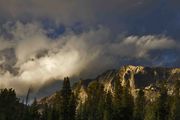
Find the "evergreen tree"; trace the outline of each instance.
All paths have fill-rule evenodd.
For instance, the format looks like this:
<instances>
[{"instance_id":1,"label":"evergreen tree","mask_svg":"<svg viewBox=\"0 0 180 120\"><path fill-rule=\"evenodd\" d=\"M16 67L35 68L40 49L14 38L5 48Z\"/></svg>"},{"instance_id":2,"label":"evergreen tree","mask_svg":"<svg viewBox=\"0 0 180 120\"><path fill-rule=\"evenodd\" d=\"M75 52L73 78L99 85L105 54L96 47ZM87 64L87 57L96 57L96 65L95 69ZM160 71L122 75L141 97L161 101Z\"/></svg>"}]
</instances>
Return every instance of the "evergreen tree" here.
<instances>
[{"instance_id":1,"label":"evergreen tree","mask_svg":"<svg viewBox=\"0 0 180 120\"><path fill-rule=\"evenodd\" d=\"M16 120L20 119L21 111L20 111L22 106L21 105L18 98L16 96L15 90L11 89L1 89L0 92L0 119L3 120Z\"/></svg>"},{"instance_id":2,"label":"evergreen tree","mask_svg":"<svg viewBox=\"0 0 180 120\"><path fill-rule=\"evenodd\" d=\"M174 93L172 97L171 96L171 100L170 111L169 120L180 120L180 93L179 95L180 91L180 81L178 80L175 81Z\"/></svg>"},{"instance_id":3,"label":"evergreen tree","mask_svg":"<svg viewBox=\"0 0 180 120\"><path fill-rule=\"evenodd\" d=\"M40 115L38 111L39 107L38 107L36 98L35 98L31 106L30 105L30 110L31 118L34 120L39 120L40 119Z\"/></svg>"},{"instance_id":4,"label":"evergreen tree","mask_svg":"<svg viewBox=\"0 0 180 120\"><path fill-rule=\"evenodd\" d=\"M88 112L87 101L84 102L86 103L79 103L79 107L77 113L76 120L87 120L88 118Z\"/></svg>"},{"instance_id":5,"label":"evergreen tree","mask_svg":"<svg viewBox=\"0 0 180 120\"><path fill-rule=\"evenodd\" d=\"M97 81L92 82L91 84L89 84L87 92L88 92L88 97L86 102L87 106L86 105L87 109L86 107L88 114L88 120L96 120L103 119L104 101L103 103L104 93L104 86L100 83Z\"/></svg>"},{"instance_id":6,"label":"evergreen tree","mask_svg":"<svg viewBox=\"0 0 180 120\"><path fill-rule=\"evenodd\" d=\"M124 86L123 89L121 100L121 108L122 120L132 120L133 119L133 115L134 103L134 99L130 92L128 87Z\"/></svg>"},{"instance_id":7,"label":"evergreen tree","mask_svg":"<svg viewBox=\"0 0 180 120\"><path fill-rule=\"evenodd\" d=\"M69 117L70 120L75 120L76 116L76 112L77 100L76 95L75 97L74 93L72 93L70 98L69 105L69 115L70 119Z\"/></svg>"},{"instance_id":8,"label":"evergreen tree","mask_svg":"<svg viewBox=\"0 0 180 120\"><path fill-rule=\"evenodd\" d=\"M122 118L121 109L121 103L122 91L122 87L120 81L117 79L115 79L114 86L114 90L113 105L113 117L112 115L113 120L120 120L118 119Z\"/></svg>"},{"instance_id":9,"label":"evergreen tree","mask_svg":"<svg viewBox=\"0 0 180 120\"><path fill-rule=\"evenodd\" d=\"M57 106L52 106L50 109L50 113L48 115L48 120L59 120L59 116L58 111L56 107Z\"/></svg>"},{"instance_id":10,"label":"evergreen tree","mask_svg":"<svg viewBox=\"0 0 180 120\"><path fill-rule=\"evenodd\" d=\"M138 92L137 97L135 100L134 115L134 120L144 120L145 108L145 99L144 92L141 88Z\"/></svg>"},{"instance_id":11,"label":"evergreen tree","mask_svg":"<svg viewBox=\"0 0 180 120\"><path fill-rule=\"evenodd\" d=\"M120 120L118 119L125 120L132 120L133 118L133 111L134 103L134 99L130 92L130 88L129 88L128 84L127 84L123 86L122 87L119 80L116 80L115 84L114 99L114 106L113 104L114 109L113 116L113 120Z\"/></svg>"},{"instance_id":12,"label":"evergreen tree","mask_svg":"<svg viewBox=\"0 0 180 120\"><path fill-rule=\"evenodd\" d=\"M41 116L41 120L48 120L49 108L47 104L47 103L43 106L43 110Z\"/></svg>"},{"instance_id":13,"label":"evergreen tree","mask_svg":"<svg viewBox=\"0 0 180 120\"><path fill-rule=\"evenodd\" d=\"M149 102L145 107L145 116L144 120L157 120L157 108L156 101L151 102L150 100Z\"/></svg>"},{"instance_id":14,"label":"evergreen tree","mask_svg":"<svg viewBox=\"0 0 180 120\"><path fill-rule=\"evenodd\" d=\"M103 120L113 120L113 116L112 118L113 112L113 107L112 100L112 96L110 92L109 91L106 95L105 100L105 104L104 115Z\"/></svg>"},{"instance_id":15,"label":"evergreen tree","mask_svg":"<svg viewBox=\"0 0 180 120\"><path fill-rule=\"evenodd\" d=\"M166 83L161 83L160 86L160 96L157 100L157 120L168 120L169 106L168 96L167 91L165 84Z\"/></svg>"},{"instance_id":16,"label":"evergreen tree","mask_svg":"<svg viewBox=\"0 0 180 120\"><path fill-rule=\"evenodd\" d=\"M62 89L60 93L61 94L60 109L59 107L60 113L60 120L75 120L76 106L76 100L73 93L71 89L69 78L67 77L68 78L64 78L63 85Z\"/></svg>"},{"instance_id":17,"label":"evergreen tree","mask_svg":"<svg viewBox=\"0 0 180 120\"><path fill-rule=\"evenodd\" d=\"M99 90L102 91L98 93L100 93L99 96L100 96L99 101L96 102L98 102L97 109L97 113L98 111L97 115L97 119L99 120L99 119L103 120L104 116L104 113L106 105L105 100L106 94L104 90L104 88L102 85L102 89Z\"/></svg>"}]
</instances>

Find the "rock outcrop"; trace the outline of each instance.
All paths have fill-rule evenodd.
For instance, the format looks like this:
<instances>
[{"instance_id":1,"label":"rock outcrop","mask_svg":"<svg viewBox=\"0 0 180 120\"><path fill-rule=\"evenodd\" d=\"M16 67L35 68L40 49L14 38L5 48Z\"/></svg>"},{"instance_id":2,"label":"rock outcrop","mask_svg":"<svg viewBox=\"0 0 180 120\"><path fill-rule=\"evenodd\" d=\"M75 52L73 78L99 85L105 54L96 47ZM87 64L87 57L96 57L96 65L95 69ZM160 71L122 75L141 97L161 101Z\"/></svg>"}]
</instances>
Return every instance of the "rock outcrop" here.
<instances>
[{"instance_id":1,"label":"rock outcrop","mask_svg":"<svg viewBox=\"0 0 180 120\"><path fill-rule=\"evenodd\" d=\"M176 80L180 80L180 68L174 68L154 67L150 67L136 66L129 65L121 67L119 70L109 70L98 76L94 79L80 80L72 86L75 93L79 95L79 99L83 104L84 102L88 96L87 91L88 85L92 83L94 81L100 82L104 87L104 91L109 91L113 93L115 81L119 80L122 86L127 85L134 97L139 89L143 89L145 93L145 94L149 99L153 99L154 98L158 95L158 90L159 84L162 80L163 81L167 83L167 87L169 94L171 94L173 90L173 84ZM52 96L48 97L50 98L45 98L49 101L51 101Z\"/></svg>"}]
</instances>

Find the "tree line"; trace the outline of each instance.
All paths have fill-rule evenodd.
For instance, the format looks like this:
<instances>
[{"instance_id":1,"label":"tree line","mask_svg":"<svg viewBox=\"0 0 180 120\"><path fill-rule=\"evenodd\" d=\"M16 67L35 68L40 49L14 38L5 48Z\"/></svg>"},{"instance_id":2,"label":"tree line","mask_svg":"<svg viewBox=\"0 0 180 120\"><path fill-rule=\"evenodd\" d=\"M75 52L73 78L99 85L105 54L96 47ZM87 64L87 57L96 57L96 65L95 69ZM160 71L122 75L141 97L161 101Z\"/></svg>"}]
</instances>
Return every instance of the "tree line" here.
<instances>
[{"instance_id":1,"label":"tree line","mask_svg":"<svg viewBox=\"0 0 180 120\"><path fill-rule=\"evenodd\" d=\"M126 85L122 86L119 80L116 80L114 84L114 88L113 92L104 91L104 86L100 82L96 81L91 82L88 86L86 90L88 96L84 103L80 102L79 94L78 96L79 91L74 92L71 87L70 82L68 77L64 79L62 88L57 94L51 105L47 103L42 105L38 104L36 98L31 105L24 104L24 103L19 101L21 100L16 96L15 90L11 89L0 89L0 120L180 120L180 83L178 79L174 84L174 89L170 96L168 93L167 86L163 81L159 85L159 95L156 99L152 100L147 100L145 94L144 90L139 89L135 98L131 93L130 88Z\"/></svg>"}]
</instances>

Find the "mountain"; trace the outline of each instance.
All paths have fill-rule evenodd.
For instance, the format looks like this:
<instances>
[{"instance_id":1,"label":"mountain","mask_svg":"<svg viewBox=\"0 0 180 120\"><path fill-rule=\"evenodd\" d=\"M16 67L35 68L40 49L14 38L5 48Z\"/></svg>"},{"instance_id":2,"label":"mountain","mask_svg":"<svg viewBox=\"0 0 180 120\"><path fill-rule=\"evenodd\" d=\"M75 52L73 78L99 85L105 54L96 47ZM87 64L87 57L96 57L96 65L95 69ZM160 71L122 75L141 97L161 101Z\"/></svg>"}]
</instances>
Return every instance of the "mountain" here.
<instances>
[{"instance_id":1,"label":"mountain","mask_svg":"<svg viewBox=\"0 0 180 120\"><path fill-rule=\"evenodd\" d=\"M180 80L180 68L175 68L155 67L148 67L138 66L126 65L128 66L124 66L117 70L109 70L105 72L93 79L80 80L72 86L74 93L78 94L80 102L84 103L86 99L88 96L87 92L88 86L90 86L93 82L97 82L102 84L104 87L104 91L110 91L113 95L114 90L114 86L116 81L120 81L120 82L122 86L127 85L130 90L133 96L136 96L137 90L141 89L145 92L145 96L149 99L153 100L158 94L159 90L159 86L161 82L167 83L166 84L169 94L172 94L173 90L174 83L176 80ZM52 95L48 97L42 98L44 99L39 100L39 104L44 104L46 103L51 104L59 93L58 91Z\"/></svg>"}]
</instances>

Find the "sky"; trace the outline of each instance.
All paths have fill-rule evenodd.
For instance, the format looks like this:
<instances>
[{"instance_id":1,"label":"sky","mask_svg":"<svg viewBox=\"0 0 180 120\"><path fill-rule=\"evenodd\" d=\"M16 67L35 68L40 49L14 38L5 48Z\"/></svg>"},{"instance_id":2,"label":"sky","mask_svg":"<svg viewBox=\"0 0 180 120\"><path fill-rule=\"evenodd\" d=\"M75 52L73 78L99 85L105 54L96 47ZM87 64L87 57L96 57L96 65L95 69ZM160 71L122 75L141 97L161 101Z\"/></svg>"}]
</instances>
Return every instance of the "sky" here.
<instances>
[{"instance_id":1,"label":"sky","mask_svg":"<svg viewBox=\"0 0 180 120\"><path fill-rule=\"evenodd\" d=\"M18 95L25 95L29 87L31 87L36 91L40 91L44 86L57 80L61 80L65 77L68 76L73 79L79 79L92 78L109 69L117 69L122 66L130 64L133 65L154 66L173 67L180 67L180 14L180 4L179 0L0 0L0 88L11 87L15 89Z\"/></svg>"}]
</instances>

